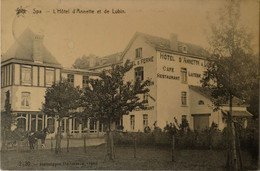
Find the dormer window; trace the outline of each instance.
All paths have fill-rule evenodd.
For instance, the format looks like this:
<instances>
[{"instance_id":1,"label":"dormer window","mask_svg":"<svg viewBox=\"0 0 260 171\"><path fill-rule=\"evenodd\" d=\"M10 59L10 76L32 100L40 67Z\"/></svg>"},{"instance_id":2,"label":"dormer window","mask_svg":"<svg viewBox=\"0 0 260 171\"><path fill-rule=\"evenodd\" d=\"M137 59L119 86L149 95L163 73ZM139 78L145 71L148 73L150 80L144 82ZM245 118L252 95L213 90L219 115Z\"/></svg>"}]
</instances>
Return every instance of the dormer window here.
<instances>
[{"instance_id":1,"label":"dormer window","mask_svg":"<svg viewBox=\"0 0 260 171\"><path fill-rule=\"evenodd\" d=\"M183 45L183 53L187 53L187 46L185 45Z\"/></svg>"},{"instance_id":2,"label":"dormer window","mask_svg":"<svg viewBox=\"0 0 260 171\"><path fill-rule=\"evenodd\" d=\"M142 58L142 48L137 48L136 51L136 58Z\"/></svg>"},{"instance_id":3,"label":"dormer window","mask_svg":"<svg viewBox=\"0 0 260 171\"><path fill-rule=\"evenodd\" d=\"M183 53L187 53L187 49L188 51L187 46L186 44L182 44L179 46L179 50Z\"/></svg>"}]
</instances>

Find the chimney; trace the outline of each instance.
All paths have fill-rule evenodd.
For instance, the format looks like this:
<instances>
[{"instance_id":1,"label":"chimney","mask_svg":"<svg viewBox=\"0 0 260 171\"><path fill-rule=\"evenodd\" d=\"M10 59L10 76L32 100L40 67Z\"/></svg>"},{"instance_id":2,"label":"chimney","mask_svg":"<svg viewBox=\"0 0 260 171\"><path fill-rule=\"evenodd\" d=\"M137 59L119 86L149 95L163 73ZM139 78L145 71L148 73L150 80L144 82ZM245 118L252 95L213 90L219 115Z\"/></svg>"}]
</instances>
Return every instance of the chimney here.
<instances>
[{"instance_id":1,"label":"chimney","mask_svg":"<svg viewBox=\"0 0 260 171\"><path fill-rule=\"evenodd\" d=\"M35 34L34 36L33 45L33 59L35 63L43 63L43 40L44 36L42 35Z\"/></svg>"},{"instance_id":2,"label":"chimney","mask_svg":"<svg viewBox=\"0 0 260 171\"><path fill-rule=\"evenodd\" d=\"M178 39L177 34L171 33L170 36L170 46L171 50L178 51Z\"/></svg>"}]
</instances>

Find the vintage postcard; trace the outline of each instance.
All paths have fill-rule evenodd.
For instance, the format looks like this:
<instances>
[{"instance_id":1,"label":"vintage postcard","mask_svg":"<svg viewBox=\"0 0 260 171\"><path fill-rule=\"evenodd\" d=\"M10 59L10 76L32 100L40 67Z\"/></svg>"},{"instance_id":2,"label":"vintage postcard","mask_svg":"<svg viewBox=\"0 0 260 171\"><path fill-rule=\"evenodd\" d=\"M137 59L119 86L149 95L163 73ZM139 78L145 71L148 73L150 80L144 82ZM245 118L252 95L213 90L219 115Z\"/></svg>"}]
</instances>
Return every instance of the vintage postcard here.
<instances>
[{"instance_id":1,"label":"vintage postcard","mask_svg":"<svg viewBox=\"0 0 260 171\"><path fill-rule=\"evenodd\" d=\"M1 170L227 170L257 170L259 165L258 131L259 97L259 1L255 0L242 1L238 0L158 0L111 0L107 1L79 0L1 0L1 166Z\"/></svg>"}]
</instances>

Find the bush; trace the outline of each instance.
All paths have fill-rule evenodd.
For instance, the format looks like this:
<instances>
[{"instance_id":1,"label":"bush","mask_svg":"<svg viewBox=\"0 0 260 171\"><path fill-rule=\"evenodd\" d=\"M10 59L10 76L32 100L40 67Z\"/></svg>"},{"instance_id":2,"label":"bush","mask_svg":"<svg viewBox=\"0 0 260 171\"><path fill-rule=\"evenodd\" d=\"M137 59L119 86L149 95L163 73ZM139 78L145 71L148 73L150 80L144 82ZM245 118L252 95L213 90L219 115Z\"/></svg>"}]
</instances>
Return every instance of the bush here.
<instances>
[{"instance_id":1,"label":"bush","mask_svg":"<svg viewBox=\"0 0 260 171\"><path fill-rule=\"evenodd\" d=\"M223 150L228 149L228 144L230 136L226 127L223 131L217 130L217 125L213 123L211 127L203 130L199 130L191 131L190 129L177 127L174 123L169 123L163 130L163 131L159 128L155 126L153 131L141 132L114 132L114 141L116 145L128 145L132 146L134 142L134 139L136 139L136 144L139 146L172 146L172 137L174 134L175 142L175 147L178 149L212 149ZM249 127L245 129L240 128L238 131L242 149L247 149L251 154L253 159L257 160L258 154L258 130L254 127Z\"/></svg>"},{"instance_id":2,"label":"bush","mask_svg":"<svg viewBox=\"0 0 260 171\"><path fill-rule=\"evenodd\" d=\"M245 128L239 127L238 131L240 140L241 149L246 150L249 152L252 158L252 162L256 162L255 163L258 161L259 153L259 131L258 127L259 125L258 120L254 120L253 122L251 119L251 123L247 126L249 127Z\"/></svg>"}]
</instances>

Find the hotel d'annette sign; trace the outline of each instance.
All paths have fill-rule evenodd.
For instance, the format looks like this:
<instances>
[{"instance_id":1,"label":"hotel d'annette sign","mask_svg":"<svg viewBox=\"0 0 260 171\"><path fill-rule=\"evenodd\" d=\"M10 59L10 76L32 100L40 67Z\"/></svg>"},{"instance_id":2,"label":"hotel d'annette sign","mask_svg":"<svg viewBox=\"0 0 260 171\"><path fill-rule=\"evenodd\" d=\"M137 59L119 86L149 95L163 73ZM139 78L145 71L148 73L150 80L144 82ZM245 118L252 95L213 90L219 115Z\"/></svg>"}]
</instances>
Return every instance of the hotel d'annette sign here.
<instances>
[{"instance_id":1,"label":"hotel d'annette sign","mask_svg":"<svg viewBox=\"0 0 260 171\"><path fill-rule=\"evenodd\" d=\"M191 59L188 57L184 57L180 56L179 58L173 55L168 53L160 52L160 54L159 59L171 61L173 61L173 62L177 60L178 61L181 63L181 62L184 63L193 65L197 65L206 66L205 63L205 61L200 61L195 59Z\"/></svg>"},{"instance_id":2,"label":"hotel d'annette sign","mask_svg":"<svg viewBox=\"0 0 260 171\"><path fill-rule=\"evenodd\" d=\"M201 66L205 66L205 61L200 61L195 59L191 59L187 57L184 57L180 56L179 58L173 55L168 53L160 52L160 54L159 59L164 60L175 62L177 60L180 64L181 62L187 64ZM132 62L135 67L136 65L140 65L152 62L154 62L154 56L152 56L150 57L138 59ZM180 76L176 76L170 75L165 74L157 73L157 77L159 78L175 80L180 80ZM175 72L173 67L169 67L163 66L163 71L170 72L172 73ZM188 75L191 77L201 77L201 74L188 72Z\"/></svg>"},{"instance_id":3,"label":"hotel d'annette sign","mask_svg":"<svg viewBox=\"0 0 260 171\"><path fill-rule=\"evenodd\" d=\"M180 62L189 64L193 65L197 65L206 66L205 63L205 61L200 61L196 59L191 59L187 57L182 57L180 56L179 58L173 55L168 53L160 52L160 54L159 59L164 60L171 61L175 62L176 60ZM136 65L140 65L151 62L154 62L154 56L152 56L150 57L138 59L134 61L133 62L134 66Z\"/></svg>"}]
</instances>

